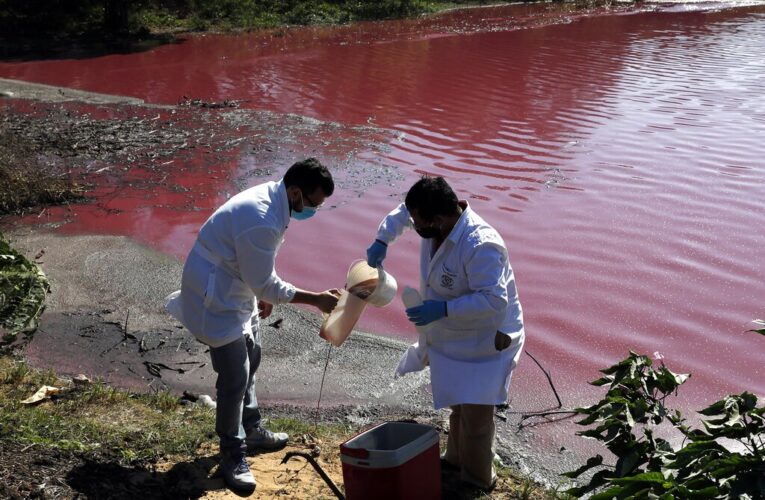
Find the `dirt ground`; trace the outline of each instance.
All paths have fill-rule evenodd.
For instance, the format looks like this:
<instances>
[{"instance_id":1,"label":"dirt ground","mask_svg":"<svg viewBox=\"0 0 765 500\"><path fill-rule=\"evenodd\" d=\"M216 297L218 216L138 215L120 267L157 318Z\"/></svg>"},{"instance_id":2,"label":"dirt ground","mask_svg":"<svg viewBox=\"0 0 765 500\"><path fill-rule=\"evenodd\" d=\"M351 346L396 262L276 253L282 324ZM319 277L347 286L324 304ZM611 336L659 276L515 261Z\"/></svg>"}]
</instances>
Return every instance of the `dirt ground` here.
<instances>
[{"instance_id":1,"label":"dirt ground","mask_svg":"<svg viewBox=\"0 0 765 500\"><path fill-rule=\"evenodd\" d=\"M219 472L214 449L201 449L196 457L177 462L170 460L144 467L126 467L100 456L84 456L51 448L23 446L17 443L0 441L0 497L11 499L34 498L111 498L115 499L156 498L198 498L215 499L238 498L242 496L227 489ZM249 457L248 461L257 481L256 490L250 495L255 498L336 498L331 489L302 457L293 458L285 464L280 463L288 451L311 452L307 446L289 446L277 452ZM339 457L319 457L315 460L337 485L342 486L342 471Z\"/></svg>"},{"instance_id":2,"label":"dirt ground","mask_svg":"<svg viewBox=\"0 0 765 500\"><path fill-rule=\"evenodd\" d=\"M170 457L158 463L132 467L121 465L112 458L95 455L86 456L56 449L26 445L0 440L0 497L14 500L30 498L50 499L101 498L133 500L198 498L213 500L235 499L244 497L259 498L296 498L329 499L337 498L332 489L303 457L294 456L283 464L283 460L289 451L311 455L315 447L306 445L290 445L279 451L251 456L247 459L257 483L254 492L235 492L227 488L218 471L217 447L201 448L195 457L176 459ZM517 479L501 475L493 492L485 493L464 485L453 471L442 470L442 496L446 499L464 500L482 498L524 498L523 487L519 487ZM321 454L314 460L340 491L344 493L342 465L339 453L340 440L320 442ZM547 498L538 491L529 492L527 498Z\"/></svg>"}]
</instances>

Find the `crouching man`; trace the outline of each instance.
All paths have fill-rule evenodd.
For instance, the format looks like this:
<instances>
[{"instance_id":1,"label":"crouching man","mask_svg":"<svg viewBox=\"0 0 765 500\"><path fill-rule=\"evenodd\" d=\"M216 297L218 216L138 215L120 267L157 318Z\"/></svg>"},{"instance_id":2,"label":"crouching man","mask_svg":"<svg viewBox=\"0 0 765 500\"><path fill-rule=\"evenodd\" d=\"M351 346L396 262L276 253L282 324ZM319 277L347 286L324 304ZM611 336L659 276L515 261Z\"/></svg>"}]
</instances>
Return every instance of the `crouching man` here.
<instances>
[{"instance_id":1,"label":"crouching man","mask_svg":"<svg viewBox=\"0 0 765 500\"><path fill-rule=\"evenodd\" d=\"M256 393L256 375L261 359L261 350L257 316L264 318L270 316L274 304L299 303L313 305L325 314L331 312L338 300L339 290L316 292L301 290L279 278L275 271L275 259L289 223L293 220L301 221L312 217L334 190L334 183L329 170L314 158L292 164L281 181L261 184L235 195L215 211L200 229L195 243L184 265L181 290L171 295L166 307L198 340L210 346L211 365L217 374L216 431L220 439L221 469L227 484L235 490L254 489L256 484L245 457L247 452L278 449L285 446L289 436L283 433L274 433L262 426Z\"/></svg>"}]
</instances>

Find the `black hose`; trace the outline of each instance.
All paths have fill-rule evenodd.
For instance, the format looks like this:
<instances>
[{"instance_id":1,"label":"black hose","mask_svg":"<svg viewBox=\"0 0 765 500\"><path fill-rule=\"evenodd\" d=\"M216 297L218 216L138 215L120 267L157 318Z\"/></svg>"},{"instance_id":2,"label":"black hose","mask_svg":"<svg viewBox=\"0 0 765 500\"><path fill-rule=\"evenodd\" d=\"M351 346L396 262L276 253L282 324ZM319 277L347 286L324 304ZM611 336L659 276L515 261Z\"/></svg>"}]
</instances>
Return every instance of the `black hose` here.
<instances>
[{"instance_id":1,"label":"black hose","mask_svg":"<svg viewBox=\"0 0 765 500\"><path fill-rule=\"evenodd\" d=\"M281 463L286 464L289 459L295 456L299 456L307 460L321 477L337 497L340 500L345 500L345 496L335 484L332 480L323 470L319 464L315 461L313 457L306 453L294 451L291 451L286 453Z\"/></svg>"}]
</instances>

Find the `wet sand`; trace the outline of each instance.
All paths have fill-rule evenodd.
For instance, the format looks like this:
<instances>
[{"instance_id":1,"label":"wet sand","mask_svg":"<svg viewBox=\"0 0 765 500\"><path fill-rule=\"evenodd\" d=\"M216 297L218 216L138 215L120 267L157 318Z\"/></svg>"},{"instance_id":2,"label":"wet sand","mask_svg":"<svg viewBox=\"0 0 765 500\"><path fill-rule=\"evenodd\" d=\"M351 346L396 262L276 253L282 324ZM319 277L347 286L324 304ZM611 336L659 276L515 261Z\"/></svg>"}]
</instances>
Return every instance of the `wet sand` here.
<instances>
[{"instance_id":1,"label":"wet sand","mask_svg":"<svg viewBox=\"0 0 765 500\"><path fill-rule=\"evenodd\" d=\"M165 389L180 393L185 391L214 394L215 375L211 367L207 348L163 310L163 298L180 286L182 263L176 259L141 246L123 237L101 236L63 236L35 231L17 231L8 235L15 247L31 257L45 251L39 261L50 280L52 292L38 330L28 341L25 351L28 358L38 368L53 368L59 373L71 375L83 373L132 390ZM259 327L263 349L263 361L258 375L259 395L265 402L315 405L329 344L318 337L321 316L291 305L280 305ZM323 394L324 405L361 404L371 401L392 405L424 407L428 405L425 374L393 380L394 369L407 344L398 341L356 331L341 347L332 349Z\"/></svg>"}]
</instances>

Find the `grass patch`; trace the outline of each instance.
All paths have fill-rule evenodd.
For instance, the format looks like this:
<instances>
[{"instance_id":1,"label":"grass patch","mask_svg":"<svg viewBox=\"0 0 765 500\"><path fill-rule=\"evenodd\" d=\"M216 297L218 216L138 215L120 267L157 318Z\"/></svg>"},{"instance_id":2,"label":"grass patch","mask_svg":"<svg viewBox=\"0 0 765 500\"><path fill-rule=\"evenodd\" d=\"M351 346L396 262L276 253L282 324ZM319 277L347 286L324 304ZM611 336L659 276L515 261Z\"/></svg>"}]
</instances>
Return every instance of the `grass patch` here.
<instances>
[{"instance_id":1,"label":"grass patch","mask_svg":"<svg viewBox=\"0 0 765 500\"><path fill-rule=\"evenodd\" d=\"M183 406L175 396L165 392L141 395L117 389L99 381L78 387L51 372L32 369L23 361L7 355L0 357L0 441L18 442L25 449L32 445L96 457L96 463L118 463L125 466L141 466L167 459L184 476L192 473L192 461L203 456L206 461L213 454L217 440L214 431L215 411L201 405ZM310 419L287 416L268 419L266 425L275 432L287 432L291 438L291 446L320 450L322 463L335 465L335 476L339 475L340 453L339 444L360 431L359 427L338 423L323 423L315 426ZM496 490L488 494L462 486L457 475L446 479L443 488L454 499L503 498L537 499L568 498L547 490L512 469L500 465L496 469L499 477ZM34 405L24 405L19 403L44 385L69 388L53 399ZM171 489L176 487L171 473L164 478ZM269 454L263 460L273 459Z\"/></svg>"},{"instance_id":2,"label":"grass patch","mask_svg":"<svg viewBox=\"0 0 765 500\"><path fill-rule=\"evenodd\" d=\"M103 453L124 464L150 462L166 456L193 456L202 444L216 443L214 410L200 405L183 406L177 397L167 392L148 394L137 394L115 388L99 380L79 387L49 371L41 371L30 368L27 363L9 356L0 356L0 438L28 444L37 444L70 451ZM310 443L336 442L353 432L349 427L338 424L321 424L317 426L295 418L281 417L268 420L268 427L277 432L287 432L295 440ZM32 395L43 385L67 388L58 395L36 405L25 405L20 402Z\"/></svg>"},{"instance_id":3,"label":"grass patch","mask_svg":"<svg viewBox=\"0 0 765 500\"><path fill-rule=\"evenodd\" d=\"M304 436L310 439L340 439L345 437L355 431L351 427L339 424L323 424L316 425L307 421L289 417L277 417L279 418L268 419L267 424L268 428L275 432L284 432L296 438Z\"/></svg>"},{"instance_id":4,"label":"grass patch","mask_svg":"<svg viewBox=\"0 0 765 500\"><path fill-rule=\"evenodd\" d=\"M164 393L140 395L116 389L100 381L78 387L48 371L42 372L30 368L22 361L4 355L0 360L0 438L24 443L37 444L71 451L103 453L125 464L155 460L168 455L193 455L201 443L214 440L214 410L199 406L182 406L174 396ZM44 385L68 388L55 398L35 405L24 405L20 402Z\"/></svg>"}]
</instances>

